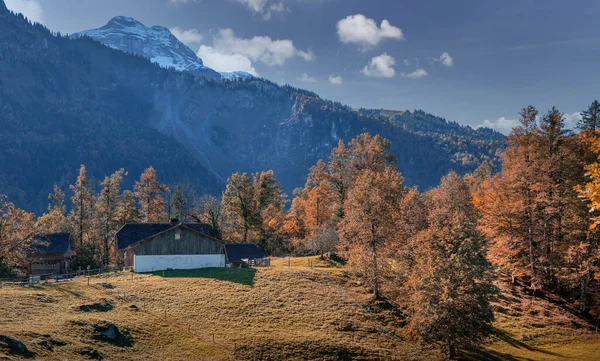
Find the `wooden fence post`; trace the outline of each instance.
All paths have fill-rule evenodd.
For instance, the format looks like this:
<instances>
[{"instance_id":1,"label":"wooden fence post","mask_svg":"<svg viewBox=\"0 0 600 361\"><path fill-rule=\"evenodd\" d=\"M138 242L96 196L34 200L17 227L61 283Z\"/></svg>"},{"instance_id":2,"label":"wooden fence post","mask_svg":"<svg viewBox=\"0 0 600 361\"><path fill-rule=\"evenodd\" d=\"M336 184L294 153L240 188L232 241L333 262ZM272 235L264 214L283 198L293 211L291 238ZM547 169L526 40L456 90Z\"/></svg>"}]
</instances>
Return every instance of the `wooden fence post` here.
<instances>
[{"instance_id":1,"label":"wooden fence post","mask_svg":"<svg viewBox=\"0 0 600 361\"><path fill-rule=\"evenodd\" d=\"M234 342L233 353L236 354L236 345Z\"/></svg>"},{"instance_id":2,"label":"wooden fence post","mask_svg":"<svg viewBox=\"0 0 600 361\"><path fill-rule=\"evenodd\" d=\"M212 342L214 345L215 341L215 337L213 332L212 337Z\"/></svg>"}]
</instances>

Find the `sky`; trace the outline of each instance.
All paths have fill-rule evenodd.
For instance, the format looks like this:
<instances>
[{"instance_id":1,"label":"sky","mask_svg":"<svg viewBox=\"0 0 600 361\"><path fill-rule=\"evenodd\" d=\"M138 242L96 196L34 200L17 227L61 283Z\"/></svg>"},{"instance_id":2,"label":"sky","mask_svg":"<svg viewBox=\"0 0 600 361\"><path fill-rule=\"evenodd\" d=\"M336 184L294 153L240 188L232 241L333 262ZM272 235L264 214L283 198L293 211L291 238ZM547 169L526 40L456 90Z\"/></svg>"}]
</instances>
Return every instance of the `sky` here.
<instances>
[{"instance_id":1,"label":"sky","mask_svg":"<svg viewBox=\"0 0 600 361\"><path fill-rule=\"evenodd\" d=\"M314 91L325 98L356 107L408 110L418 109L474 127L485 125L507 133L516 122L520 109L532 103L542 114L555 105L564 114L570 126L577 120L581 111L600 95L600 0L517 0L491 1L469 0L215 0L5 0L9 9L17 11L55 31L67 34L103 26L115 15L131 16L147 26L164 25L199 55L207 65L219 71L243 70L282 84L289 84Z\"/></svg>"}]
</instances>

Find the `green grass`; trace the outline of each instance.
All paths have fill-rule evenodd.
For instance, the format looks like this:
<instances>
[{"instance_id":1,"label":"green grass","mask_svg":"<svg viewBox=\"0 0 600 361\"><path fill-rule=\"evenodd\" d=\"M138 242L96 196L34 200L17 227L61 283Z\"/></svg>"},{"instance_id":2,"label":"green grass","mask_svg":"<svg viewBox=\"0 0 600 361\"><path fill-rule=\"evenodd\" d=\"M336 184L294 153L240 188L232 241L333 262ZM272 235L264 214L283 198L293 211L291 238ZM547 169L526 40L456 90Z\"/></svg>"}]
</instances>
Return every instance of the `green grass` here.
<instances>
[{"instance_id":1,"label":"green grass","mask_svg":"<svg viewBox=\"0 0 600 361\"><path fill-rule=\"evenodd\" d=\"M256 269L250 268L201 268L203 269L181 270L175 270L157 271L149 273L150 274L167 278L205 278L236 283L249 286L253 286Z\"/></svg>"}]
</instances>

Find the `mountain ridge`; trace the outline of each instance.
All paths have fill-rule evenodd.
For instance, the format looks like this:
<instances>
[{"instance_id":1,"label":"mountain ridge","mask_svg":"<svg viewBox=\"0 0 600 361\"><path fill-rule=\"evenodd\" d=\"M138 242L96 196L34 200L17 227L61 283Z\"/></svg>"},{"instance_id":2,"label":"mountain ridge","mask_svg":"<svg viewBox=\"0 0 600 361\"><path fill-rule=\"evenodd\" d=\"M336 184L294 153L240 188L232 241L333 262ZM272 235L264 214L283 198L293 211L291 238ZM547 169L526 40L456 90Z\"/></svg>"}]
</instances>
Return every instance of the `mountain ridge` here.
<instances>
[{"instance_id":1,"label":"mountain ridge","mask_svg":"<svg viewBox=\"0 0 600 361\"><path fill-rule=\"evenodd\" d=\"M131 172L123 187L129 187L145 166L154 165L162 181L171 184L179 182L192 184L197 192L220 193L226 178L234 172L253 172L272 168L288 193L302 185L310 167L319 159L325 159L340 139L347 141L364 132L379 134L389 139L407 184L426 188L436 185L441 175L453 169L461 174L472 171L483 161L499 162L498 155L505 145L502 135L455 125L423 112L403 112L404 123L375 114L363 114L340 103L322 99L315 93L290 86L280 86L265 79L256 78L216 81L190 73L162 68L143 57L110 48L86 37L74 39L54 35L42 25L28 23L24 17L5 10L0 12L0 124L6 131L0 134L0 193L8 194L11 200L30 210L41 211L55 183L64 189L74 181L79 164L85 163L91 176L96 181L122 167ZM417 129L428 122L427 117L435 118L439 128L439 137Z\"/></svg>"}]
</instances>

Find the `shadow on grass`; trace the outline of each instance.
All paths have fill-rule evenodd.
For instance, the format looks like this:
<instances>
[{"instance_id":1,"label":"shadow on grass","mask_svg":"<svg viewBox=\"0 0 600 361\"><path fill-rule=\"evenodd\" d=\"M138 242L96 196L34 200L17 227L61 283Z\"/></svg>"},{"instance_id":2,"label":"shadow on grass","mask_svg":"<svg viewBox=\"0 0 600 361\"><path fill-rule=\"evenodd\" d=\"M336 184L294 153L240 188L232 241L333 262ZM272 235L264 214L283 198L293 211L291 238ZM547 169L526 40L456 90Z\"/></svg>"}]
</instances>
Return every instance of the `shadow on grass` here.
<instances>
[{"instance_id":1,"label":"shadow on grass","mask_svg":"<svg viewBox=\"0 0 600 361\"><path fill-rule=\"evenodd\" d=\"M508 353L504 353L492 350L480 348L462 351L464 358L468 360L489 361L514 361L531 360L528 358L516 357ZM561 355L550 351L537 348L516 339L506 332L498 329L495 329L495 337L500 341L502 341L515 348L522 349L546 355L559 356Z\"/></svg>"},{"instance_id":2,"label":"shadow on grass","mask_svg":"<svg viewBox=\"0 0 600 361\"><path fill-rule=\"evenodd\" d=\"M236 283L249 286L253 286L256 269L252 268L200 268L202 269L184 270L171 270L150 272L150 274L167 278L206 278Z\"/></svg>"}]
</instances>

